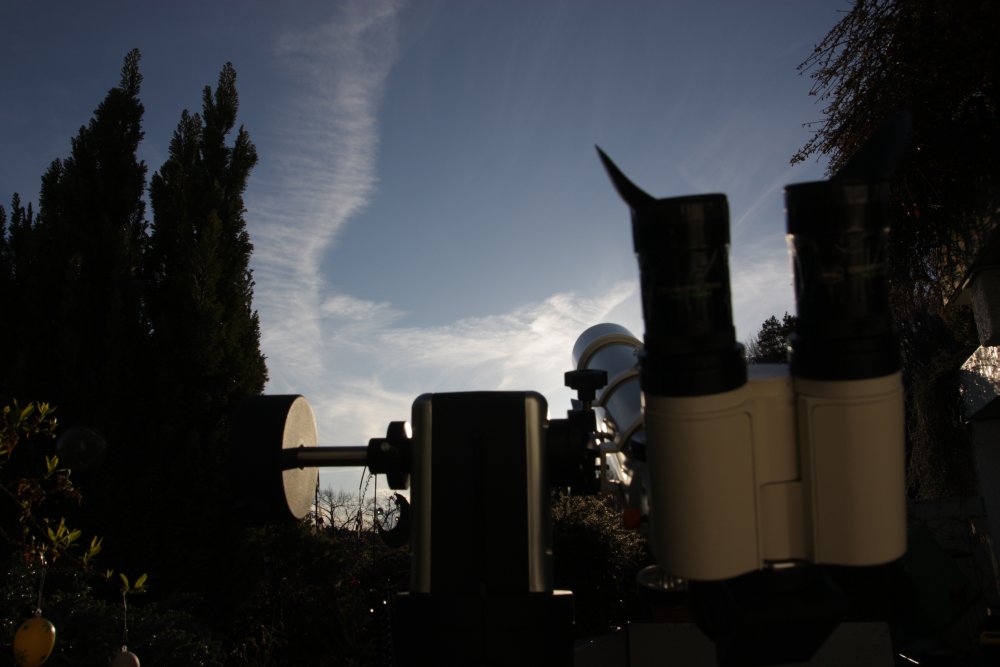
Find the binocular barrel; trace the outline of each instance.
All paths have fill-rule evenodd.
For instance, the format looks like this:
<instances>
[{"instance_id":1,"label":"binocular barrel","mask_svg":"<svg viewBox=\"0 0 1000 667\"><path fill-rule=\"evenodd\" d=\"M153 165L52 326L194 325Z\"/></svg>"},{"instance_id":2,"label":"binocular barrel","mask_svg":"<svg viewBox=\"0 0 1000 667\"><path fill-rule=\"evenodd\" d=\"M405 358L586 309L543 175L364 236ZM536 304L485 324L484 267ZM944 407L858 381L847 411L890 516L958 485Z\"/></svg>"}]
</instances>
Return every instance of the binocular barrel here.
<instances>
[{"instance_id":1,"label":"binocular barrel","mask_svg":"<svg viewBox=\"0 0 1000 667\"><path fill-rule=\"evenodd\" d=\"M890 320L887 274L888 212L888 186L886 182L822 181L789 185L785 191L788 239L794 265L795 295L799 321L792 341L791 370L792 376L819 380L854 380L888 375L901 369L898 345Z\"/></svg>"},{"instance_id":2,"label":"binocular barrel","mask_svg":"<svg viewBox=\"0 0 1000 667\"><path fill-rule=\"evenodd\" d=\"M644 392L668 396L705 395L731 390L747 382L742 347L737 343L732 316L728 260L729 214L726 196L718 194L656 199L632 184L605 154L598 149L605 167L619 194L631 209L633 240L639 266L642 309L645 326L644 351L641 366L641 384Z\"/></svg>"},{"instance_id":3,"label":"binocular barrel","mask_svg":"<svg viewBox=\"0 0 1000 667\"><path fill-rule=\"evenodd\" d=\"M793 260L798 325L791 339L790 369L797 401L799 440L810 560L839 565L878 565L899 558L906 550L905 457L905 424L899 343L892 327L888 290L887 266L889 188L886 182L832 180L789 185L785 191L788 239Z\"/></svg>"}]
</instances>

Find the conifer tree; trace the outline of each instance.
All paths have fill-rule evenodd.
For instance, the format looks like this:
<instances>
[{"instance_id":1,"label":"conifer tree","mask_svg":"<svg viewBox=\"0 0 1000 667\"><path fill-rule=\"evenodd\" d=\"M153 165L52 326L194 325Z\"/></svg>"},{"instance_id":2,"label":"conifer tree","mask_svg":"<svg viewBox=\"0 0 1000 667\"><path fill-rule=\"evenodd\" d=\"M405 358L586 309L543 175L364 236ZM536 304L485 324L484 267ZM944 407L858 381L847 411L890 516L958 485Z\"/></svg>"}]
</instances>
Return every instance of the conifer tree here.
<instances>
[{"instance_id":1,"label":"conifer tree","mask_svg":"<svg viewBox=\"0 0 1000 667\"><path fill-rule=\"evenodd\" d=\"M0 298L3 298L9 291L9 284L12 274L12 268L10 264L9 253L9 246L7 238L7 216L6 211L3 206L0 206Z\"/></svg>"},{"instance_id":2,"label":"conifer tree","mask_svg":"<svg viewBox=\"0 0 1000 667\"><path fill-rule=\"evenodd\" d=\"M0 312L7 326L0 327L0 395L5 401L15 398L11 393L12 383L16 377L23 375L28 362L25 352L28 339L25 330L28 314L32 307L30 296L33 290L29 278L34 255L32 229L34 222L34 213L30 202L27 207L22 205L19 193L12 195L10 219L6 220L6 212L0 206L0 217L2 233L2 252L0 276Z\"/></svg>"},{"instance_id":3,"label":"conifer tree","mask_svg":"<svg viewBox=\"0 0 1000 667\"><path fill-rule=\"evenodd\" d=\"M225 141L235 125L238 103L235 68L228 62L221 72L214 95L210 87L204 88L202 116L184 111L171 141L169 158L152 178L150 189L153 217L147 265L148 314L155 348L176 355L184 353L184 357L171 359L168 374L187 374L189 380L195 380L203 402L212 402L214 408L230 406L233 399L262 391L267 371L259 347L259 320L252 308L253 279L248 263L253 249L245 226L243 194L258 156L246 130L241 126L231 147Z\"/></svg>"},{"instance_id":4,"label":"conifer tree","mask_svg":"<svg viewBox=\"0 0 1000 667\"><path fill-rule=\"evenodd\" d=\"M69 157L53 161L42 179L38 215L15 195L9 213L0 211L0 394L56 403L61 424L93 427L105 436L109 451L97 471L73 471L74 481L83 476L87 502L82 509L95 531L105 535L105 555L122 568L146 570L163 596L195 592L195 597L216 605L220 563L226 562L227 527L228 417L237 400L262 390L267 372L259 346L259 321L252 307L251 243L246 227L243 194L258 155L244 128L236 129L238 105L235 68L225 65L215 90L205 87L202 114L183 113L170 145L169 157L150 182L154 224L147 230L143 200L146 167L135 155L143 134L138 50L126 56L119 85L111 90L73 140Z\"/></svg>"},{"instance_id":5,"label":"conifer tree","mask_svg":"<svg viewBox=\"0 0 1000 667\"><path fill-rule=\"evenodd\" d=\"M38 216L33 225L22 217L12 225L12 232L24 232L22 252L15 251L16 280L27 302L26 341L32 361L17 377L18 386L36 396L44 392L47 399L63 407L63 420L69 415L113 431L113 414L119 410L118 400L134 395L135 370L143 336L141 318L139 268L145 231L143 193L146 169L135 153L143 135L141 125L143 109L138 97L141 80L138 51L131 51L125 59L119 86L110 90L87 124L72 141L70 157L53 162L43 177Z\"/></svg>"},{"instance_id":6,"label":"conifer tree","mask_svg":"<svg viewBox=\"0 0 1000 667\"><path fill-rule=\"evenodd\" d=\"M150 195L153 216L146 267L146 291L156 387L158 424L151 438L160 442L158 468L166 480L183 481L183 493L161 493L159 500L170 504L164 511L184 519L177 532L211 547L230 503L226 481L230 465L227 418L240 398L263 391L267 371L259 346L259 320L252 306L253 281L249 265L252 248L246 228L243 194L258 156L246 130L240 126L231 145L226 142L235 126L238 104L235 69L229 62L222 68L215 91L204 88L202 114L183 112L172 138L168 158L151 180ZM168 537L172 531L168 524L159 527ZM207 558L213 557L207 550L200 552ZM192 517L202 518L191 526Z\"/></svg>"},{"instance_id":7,"label":"conifer tree","mask_svg":"<svg viewBox=\"0 0 1000 667\"><path fill-rule=\"evenodd\" d=\"M0 205L0 317L5 321L15 317L12 286L13 280L13 269L9 246L6 209ZM0 350L11 348L13 337L13 328L9 326L0 326ZM0 401L3 401L2 388L7 387L9 370L5 364L0 364Z\"/></svg>"},{"instance_id":8,"label":"conifer tree","mask_svg":"<svg viewBox=\"0 0 1000 667\"><path fill-rule=\"evenodd\" d=\"M788 339L794 330L797 322L797 317L786 312L780 322L776 316L772 315L763 322L759 331L746 343L748 363L788 363L787 353Z\"/></svg>"}]
</instances>

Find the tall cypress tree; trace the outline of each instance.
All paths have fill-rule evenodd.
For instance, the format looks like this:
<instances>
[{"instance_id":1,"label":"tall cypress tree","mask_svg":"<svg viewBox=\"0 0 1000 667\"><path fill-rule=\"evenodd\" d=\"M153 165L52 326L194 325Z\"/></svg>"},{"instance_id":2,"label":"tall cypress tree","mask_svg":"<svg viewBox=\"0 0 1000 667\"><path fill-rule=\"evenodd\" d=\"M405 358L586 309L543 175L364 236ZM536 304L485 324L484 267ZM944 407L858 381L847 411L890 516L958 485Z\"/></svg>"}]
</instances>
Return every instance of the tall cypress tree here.
<instances>
[{"instance_id":1,"label":"tall cypress tree","mask_svg":"<svg viewBox=\"0 0 1000 667\"><path fill-rule=\"evenodd\" d=\"M143 193L146 167L135 155L143 134L141 127L143 111L138 95L142 80L138 67L139 51L132 51L125 57L119 85L109 91L86 126L72 139L70 157L53 162L42 178L38 215L33 221L30 209L25 213L16 197L12 209L9 243L14 298L19 316L16 345L4 350L5 392L28 400L39 398L58 404L63 422L84 422L102 429L114 442L128 439L120 418L134 394L135 370L144 335L141 313L139 267L145 232Z\"/></svg>"},{"instance_id":2,"label":"tall cypress tree","mask_svg":"<svg viewBox=\"0 0 1000 667\"><path fill-rule=\"evenodd\" d=\"M8 240L7 215L4 207L0 205L0 317L7 321L15 317L12 285L13 279L13 269ZM0 349L10 349L12 343L13 333L12 326L0 326ZM6 364L0 363L0 401L3 401L3 389L8 385L8 375L10 371Z\"/></svg>"},{"instance_id":3,"label":"tall cypress tree","mask_svg":"<svg viewBox=\"0 0 1000 667\"><path fill-rule=\"evenodd\" d=\"M226 139L234 129L238 107L235 68L228 62L221 71L215 91L204 88L202 115L183 112L172 139L168 159L151 179L150 194L153 216L146 268L146 291L158 404L156 432L150 437L160 440L158 469L179 488L182 479L184 492L161 494L160 500L169 503L162 518L177 517L176 532L210 548L216 541L218 528L228 506L228 416L241 397L262 392L267 371L259 345L259 320L252 306L253 281L249 265L252 248L246 228L243 194L258 156L246 130L240 127L231 146ZM167 522L158 527L167 534L174 532ZM197 525L190 525L192 516L202 517ZM179 574L190 580L190 570Z\"/></svg>"},{"instance_id":4,"label":"tall cypress tree","mask_svg":"<svg viewBox=\"0 0 1000 667\"><path fill-rule=\"evenodd\" d=\"M27 357L27 346L30 339L25 329L30 323L30 315L35 304L34 286L31 278L36 255L33 236L34 214L31 204L23 207L19 194L15 192L11 200L11 210L9 220L4 209L0 206L0 228L2 239L0 243L0 308L6 326L0 327L0 400L7 402L16 397L13 392L16 380L24 376L30 362Z\"/></svg>"},{"instance_id":5,"label":"tall cypress tree","mask_svg":"<svg viewBox=\"0 0 1000 667\"><path fill-rule=\"evenodd\" d=\"M214 408L229 407L234 398L262 391L267 371L259 347L259 320L252 306L253 279L248 263L253 249L245 226L243 194L251 171L257 161L257 153L242 125L231 147L225 142L235 125L238 103L235 68L228 62L221 72L214 95L210 87L204 88L202 116L184 111L171 140L169 158L151 180L150 192L153 216L147 267L148 313L155 347L171 357L167 375L192 381L179 383L188 391L194 388L201 394L195 402L211 402Z\"/></svg>"},{"instance_id":6,"label":"tall cypress tree","mask_svg":"<svg viewBox=\"0 0 1000 667\"><path fill-rule=\"evenodd\" d=\"M146 169L135 153L143 135L141 124L143 108L138 98L142 78L138 70L139 52L134 50L126 56L119 85L109 91L87 126L72 140L70 157L52 163L42 180L39 213L21 252L15 255L18 282L28 300L30 318L26 323L31 365L20 373L18 387L61 405L63 418L85 420L112 431L123 400L134 395L134 371L143 335L140 300L139 268L145 232L143 193ZM11 228L28 231L24 219Z\"/></svg>"},{"instance_id":7,"label":"tall cypress tree","mask_svg":"<svg viewBox=\"0 0 1000 667\"><path fill-rule=\"evenodd\" d=\"M15 214L11 227L15 290L22 311L8 391L24 400L46 400L56 405L61 424L90 426L103 434L109 446L103 466L93 471L79 470L74 477L83 484L87 502L83 509L97 531L114 535L135 520L129 509L147 500L142 495L125 504L120 497L142 490L144 441L137 434L145 413L145 381L140 364L147 352L142 303L141 260L146 237L145 204L146 167L136 154L142 135L140 52L133 49L124 59L119 84L108 92L89 121L72 140L69 157L53 161L42 178L38 214L33 222L28 214Z\"/></svg>"}]
</instances>

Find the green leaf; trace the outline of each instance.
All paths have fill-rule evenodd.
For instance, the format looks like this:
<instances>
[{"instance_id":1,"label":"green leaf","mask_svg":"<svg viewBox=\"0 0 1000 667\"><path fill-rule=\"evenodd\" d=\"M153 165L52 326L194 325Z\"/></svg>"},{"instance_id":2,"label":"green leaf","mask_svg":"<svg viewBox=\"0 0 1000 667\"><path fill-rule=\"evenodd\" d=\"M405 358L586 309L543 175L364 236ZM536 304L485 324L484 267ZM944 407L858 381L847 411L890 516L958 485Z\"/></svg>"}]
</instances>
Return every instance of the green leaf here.
<instances>
[{"instance_id":1,"label":"green leaf","mask_svg":"<svg viewBox=\"0 0 1000 667\"><path fill-rule=\"evenodd\" d=\"M88 551L84 554L82 559L84 564L88 565L92 559L100 553L102 546L102 540L96 537L92 538Z\"/></svg>"},{"instance_id":2,"label":"green leaf","mask_svg":"<svg viewBox=\"0 0 1000 667\"><path fill-rule=\"evenodd\" d=\"M123 583L125 591L126 590L128 590L130 585L127 576L123 573L119 573L120 578Z\"/></svg>"},{"instance_id":3,"label":"green leaf","mask_svg":"<svg viewBox=\"0 0 1000 667\"><path fill-rule=\"evenodd\" d=\"M134 585L134 590L139 591L143 590L148 577L147 573L143 573L136 581Z\"/></svg>"}]
</instances>

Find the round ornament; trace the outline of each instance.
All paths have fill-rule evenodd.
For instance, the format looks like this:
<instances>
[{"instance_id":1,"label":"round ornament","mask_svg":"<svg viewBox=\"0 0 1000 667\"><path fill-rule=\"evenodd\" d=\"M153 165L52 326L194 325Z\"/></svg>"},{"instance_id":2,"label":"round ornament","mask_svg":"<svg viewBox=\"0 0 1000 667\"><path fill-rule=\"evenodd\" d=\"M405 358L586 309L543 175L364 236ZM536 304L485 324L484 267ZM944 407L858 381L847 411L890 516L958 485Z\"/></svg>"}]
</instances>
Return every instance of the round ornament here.
<instances>
[{"instance_id":1,"label":"round ornament","mask_svg":"<svg viewBox=\"0 0 1000 667\"><path fill-rule=\"evenodd\" d=\"M54 648L56 632L54 625L39 614L26 621L17 629L13 644L15 663L18 667L38 667L46 661Z\"/></svg>"},{"instance_id":2,"label":"round ornament","mask_svg":"<svg viewBox=\"0 0 1000 667\"><path fill-rule=\"evenodd\" d=\"M126 647L123 647L121 652L115 657L111 664L111 667L140 667L140 661L136 654L128 651Z\"/></svg>"}]
</instances>

